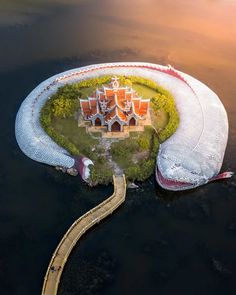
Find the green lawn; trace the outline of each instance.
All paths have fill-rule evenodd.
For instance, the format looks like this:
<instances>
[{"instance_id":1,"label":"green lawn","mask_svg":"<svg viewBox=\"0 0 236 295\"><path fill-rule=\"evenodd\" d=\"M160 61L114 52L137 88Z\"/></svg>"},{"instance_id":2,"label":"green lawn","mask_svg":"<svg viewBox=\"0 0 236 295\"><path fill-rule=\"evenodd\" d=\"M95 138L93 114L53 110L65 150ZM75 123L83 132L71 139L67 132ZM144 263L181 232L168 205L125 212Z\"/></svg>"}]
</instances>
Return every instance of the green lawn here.
<instances>
[{"instance_id":1,"label":"green lawn","mask_svg":"<svg viewBox=\"0 0 236 295\"><path fill-rule=\"evenodd\" d=\"M57 133L66 137L69 141L73 143L82 155L86 156L91 159L94 163L94 167L92 168L91 185L103 184L107 184L112 182L112 176L113 172L105 158L103 149L99 147L99 138L102 135L98 132L93 134L93 136L87 133L85 127L78 127L77 122L73 117L65 118L55 118L55 116L52 120L52 126Z\"/></svg>"},{"instance_id":2,"label":"green lawn","mask_svg":"<svg viewBox=\"0 0 236 295\"><path fill-rule=\"evenodd\" d=\"M168 123L169 119L169 115L168 114L164 109L160 109L154 114L151 109L151 118L153 126L158 130L161 130L165 128ZM156 91L151 88L147 86L136 83L134 83L133 82L132 87L138 94L139 95L146 99L151 98L157 95L157 91Z\"/></svg>"},{"instance_id":3,"label":"green lawn","mask_svg":"<svg viewBox=\"0 0 236 295\"><path fill-rule=\"evenodd\" d=\"M159 131L164 129L167 125L169 120L169 116L167 112L163 109L161 109L155 112L155 113L151 110L150 110L152 125Z\"/></svg>"},{"instance_id":4,"label":"green lawn","mask_svg":"<svg viewBox=\"0 0 236 295\"><path fill-rule=\"evenodd\" d=\"M156 95L157 95L157 92L149 87L137 83L133 83L132 86L132 88L136 91L138 95L142 96L142 97L147 99L151 98L150 99Z\"/></svg>"},{"instance_id":5,"label":"green lawn","mask_svg":"<svg viewBox=\"0 0 236 295\"><path fill-rule=\"evenodd\" d=\"M65 118L55 118L55 116L52 120L52 126L56 132L57 131L60 134L64 136L78 148L81 154L85 155L85 156L93 158L92 155L92 149L94 148L96 149L98 143L98 139L93 139L90 135L86 133L86 129L83 127L78 127L77 122L78 121L73 118L75 117Z\"/></svg>"}]
</instances>

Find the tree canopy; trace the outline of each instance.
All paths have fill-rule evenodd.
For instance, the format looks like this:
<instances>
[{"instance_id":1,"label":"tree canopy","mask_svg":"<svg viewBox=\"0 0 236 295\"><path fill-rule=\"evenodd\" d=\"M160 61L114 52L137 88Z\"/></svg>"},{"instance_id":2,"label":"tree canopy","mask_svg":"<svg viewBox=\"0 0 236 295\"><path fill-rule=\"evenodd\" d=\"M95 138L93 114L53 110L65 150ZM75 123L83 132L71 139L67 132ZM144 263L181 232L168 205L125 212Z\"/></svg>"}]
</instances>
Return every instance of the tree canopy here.
<instances>
[{"instance_id":1,"label":"tree canopy","mask_svg":"<svg viewBox=\"0 0 236 295\"><path fill-rule=\"evenodd\" d=\"M67 99L63 96L59 96L59 97L52 101L52 114L56 117L61 117L65 118L73 115L76 110L76 108L77 104L75 100L69 99Z\"/></svg>"}]
</instances>

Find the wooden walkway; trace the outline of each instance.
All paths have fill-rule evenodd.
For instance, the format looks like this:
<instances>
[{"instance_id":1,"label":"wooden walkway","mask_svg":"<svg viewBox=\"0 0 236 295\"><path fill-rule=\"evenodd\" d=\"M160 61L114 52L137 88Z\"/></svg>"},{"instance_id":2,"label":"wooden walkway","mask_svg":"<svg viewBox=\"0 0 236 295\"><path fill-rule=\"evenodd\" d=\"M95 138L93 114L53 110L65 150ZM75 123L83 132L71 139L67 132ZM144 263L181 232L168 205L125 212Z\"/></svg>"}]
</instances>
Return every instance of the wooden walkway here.
<instances>
[{"instance_id":1,"label":"wooden walkway","mask_svg":"<svg viewBox=\"0 0 236 295\"><path fill-rule=\"evenodd\" d=\"M70 254L77 242L84 233L90 228L97 223L110 214L124 202L126 194L126 185L125 176L123 175L121 176L113 176L114 186L114 193L107 199L86 213L74 222L68 230L60 242L55 251L52 257L48 267L47 272L44 278L44 282L42 291L42 295L56 295L60 281L61 276L63 269Z\"/></svg>"}]
</instances>

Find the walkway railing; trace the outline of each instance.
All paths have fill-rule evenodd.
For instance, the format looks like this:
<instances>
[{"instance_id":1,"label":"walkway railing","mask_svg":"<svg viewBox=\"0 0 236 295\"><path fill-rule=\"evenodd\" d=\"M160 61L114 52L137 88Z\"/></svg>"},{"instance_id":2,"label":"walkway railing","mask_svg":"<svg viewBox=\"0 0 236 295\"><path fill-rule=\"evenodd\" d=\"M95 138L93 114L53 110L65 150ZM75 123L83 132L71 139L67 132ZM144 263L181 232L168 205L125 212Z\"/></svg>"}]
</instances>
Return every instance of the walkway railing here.
<instances>
[{"instance_id":1,"label":"walkway railing","mask_svg":"<svg viewBox=\"0 0 236 295\"><path fill-rule=\"evenodd\" d=\"M80 238L87 230L107 216L112 213L116 209L125 201L126 191L126 181L124 175L120 176L113 175L114 187L114 193L107 199L86 213L74 222L63 237L56 249L52 257L47 270L46 274L44 278L44 282L42 291L42 295L56 295L60 281L61 276L63 269L72 250L75 245Z\"/></svg>"}]
</instances>

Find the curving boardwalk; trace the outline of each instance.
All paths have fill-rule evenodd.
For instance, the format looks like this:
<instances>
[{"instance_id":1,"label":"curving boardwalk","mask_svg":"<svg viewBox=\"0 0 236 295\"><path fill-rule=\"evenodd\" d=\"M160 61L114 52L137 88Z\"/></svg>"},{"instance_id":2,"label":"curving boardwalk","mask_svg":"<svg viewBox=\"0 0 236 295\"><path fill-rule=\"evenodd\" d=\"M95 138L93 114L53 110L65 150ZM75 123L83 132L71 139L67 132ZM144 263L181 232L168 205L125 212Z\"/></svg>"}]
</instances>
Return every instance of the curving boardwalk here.
<instances>
[{"instance_id":1,"label":"curving boardwalk","mask_svg":"<svg viewBox=\"0 0 236 295\"><path fill-rule=\"evenodd\" d=\"M107 199L86 213L74 222L68 230L60 242L55 251L49 264L45 277L42 291L42 295L56 295L60 281L61 274L68 258L73 248L82 235L90 228L97 223L110 214L116 209L125 201L126 191L126 181L124 175L120 176L113 175L114 185L114 193Z\"/></svg>"}]
</instances>

